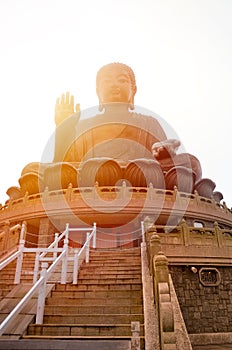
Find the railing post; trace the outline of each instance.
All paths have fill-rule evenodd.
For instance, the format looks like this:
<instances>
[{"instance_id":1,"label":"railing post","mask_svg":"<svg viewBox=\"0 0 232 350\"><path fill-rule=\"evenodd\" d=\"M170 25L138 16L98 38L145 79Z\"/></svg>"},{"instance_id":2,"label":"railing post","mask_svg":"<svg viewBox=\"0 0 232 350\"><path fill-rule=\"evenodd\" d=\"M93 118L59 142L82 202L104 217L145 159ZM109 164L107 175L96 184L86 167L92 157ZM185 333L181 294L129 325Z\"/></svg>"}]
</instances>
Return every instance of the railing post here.
<instances>
[{"instance_id":1,"label":"railing post","mask_svg":"<svg viewBox=\"0 0 232 350\"><path fill-rule=\"evenodd\" d=\"M121 193L122 199L124 199L128 196L126 194L127 190L126 181L123 181L121 188Z\"/></svg>"},{"instance_id":2,"label":"railing post","mask_svg":"<svg viewBox=\"0 0 232 350\"><path fill-rule=\"evenodd\" d=\"M42 262L42 266L41 277L43 277L43 280L41 285L39 289L38 295L37 308L36 320L36 324L42 324L43 322L44 309L45 301L46 287L47 271L48 263L44 262Z\"/></svg>"},{"instance_id":3,"label":"railing post","mask_svg":"<svg viewBox=\"0 0 232 350\"><path fill-rule=\"evenodd\" d=\"M23 253L25 242L25 240L23 239L21 239L19 245L19 255L17 259L17 262L15 274L14 284L18 284L20 283L21 275L22 266L23 260Z\"/></svg>"},{"instance_id":4,"label":"railing post","mask_svg":"<svg viewBox=\"0 0 232 350\"><path fill-rule=\"evenodd\" d=\"M63 249L65 250L65 254L63 259L62 262L61 280L61 284L66 284L67 267L68 253L68 240L69 228L69 224L66 224L65 235Z\"/></svg>"},{"instance_id":5,"label":"railing post","mask_svg":"<svg viewBox=\"0 0 232 350\"><path fill-rule=\"evenodd\" d=\"M152 200L153 198L154 188L152 183L149 183L149 185L147 191L147 198L148 200Z\"/></svg>"},{"instance_id":6,"label":"railing post","mask_svg":"<svg viewBox=\"0 0 232 350\"><path fill-rule=\"evenodd\" d=\"M75 250L74 253L74 259L73 274L73 284L77 284L78 276L78 264L79 260L78 255L78 250Z\"/></svg>"},{"instance_id":7,"label":"railing post","mask_svg":"<svg viewBox=\"0 0 232 350\"><path fill-rule=\"evenodd\" d=\"M161 250L161 244L159 235L155 234L153 234L150 238L149 244L150 250L149 254L150 258L149 264L150 268L150 271L152 275L153 273L153 261L154 257L158 255Z\"/></svg>"},{"instance_id":8,"label":"railing post","mask_svg":"<svg viewBox=\"0 0 232 350\"><path fill-rule=\"evenodd\" d=\"M58 247L58 238L59 234L57 233L55 233L54 246L53 259L55 260L57 257L57 250L56 250Z\"/></svg>"},{"instance_id":9,"label":"railing post","mask_svg":"<svg viewBox=\"0 0 232 350\"><path fill-rule=\"evenodd\" d=\"M86 254L85 259L86 263L89 263L89 255L90 245L89 238L90 234L88 231L86 234L87 247L86 245Z\"/></svg>"},{"instance_id":10,"label":"railing post","mask_svg":"<svg viewBox=\"0 0 232 350\"><path fill-rule=\"evenodd\" d=\"M25 221L22 223L22 225L20 235L20 241L23 240L25 240L25 236L27 228L27 225Z\"/></svg>"},{"instance_id":11,"label":"railing post","mask_svg":"<svg viewBox=\"0 0 232 350\"><path fill-rule=\"evenodd\" d=\"M93 228L94 231L93 236L93 247L95 250L96 246L96 224L94 221Z\"/></svg>"},{"instance_id":12,"label":"railing post","mask_svg":"<svg viewBox=\"0 0 232 350\"><path fill-rule=\"evenodd\" d=\"M175 341L174 324L174 316L170 290L169 279L168 259L161 251L153 258L154 278L154 292L158 314L159 322L160 344L162 350L167 348L167 344L171 344L170 349L176 349Z\"/></svg>"},{"instance_id":13,"label":"railing post","mask_svg":"<svg viewBox=\"0 0 232 350\"><path fill-rule=\"evenodd\" d=\"M141 221L141 225L142 239L143 244L145 241L145 234L144 221Z\"/></svg>"},{"instance_id":14,"label":"railing post","mask_svg":"<svg viewBox=\"0 0 232 350\"><path fill-rule=\"evenodd\" d=\"M39 256L40 254L38 250L36 253L34 268L33 283L34 284L35 284L38 278L39 268Z\"/></svg>"}]
</instances>

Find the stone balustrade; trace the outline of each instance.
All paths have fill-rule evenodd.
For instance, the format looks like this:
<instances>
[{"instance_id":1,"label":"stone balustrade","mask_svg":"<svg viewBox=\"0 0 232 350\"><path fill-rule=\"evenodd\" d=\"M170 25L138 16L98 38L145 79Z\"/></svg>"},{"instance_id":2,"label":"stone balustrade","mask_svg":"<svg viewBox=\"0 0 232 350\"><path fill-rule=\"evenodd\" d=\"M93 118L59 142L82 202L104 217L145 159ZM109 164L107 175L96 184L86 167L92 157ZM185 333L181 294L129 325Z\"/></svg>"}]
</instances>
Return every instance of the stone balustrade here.
<instances>
[{"instance_id":1,"label":"stone balustrade","mask_svg":"<svg viewBox=\"0 0 232 350\"><path fill-rule=\"evenodd\" d=\"M148 258L148 263L153 280L155 305L157 309L157 313L159 322L159 332L160 348L163 350L179 350L185 348L185 350L190 350L192 349L184 322L182 317L177 298L174 298L173 286L168 266L168 259L161 250L161 241L159 235L155 234L153 230L146 232L146 242Z\"/></svg>"},{"instance_id":2,"label":"stone balustrade","mask_svg":"<svg viewBox=\"0 0 232 350\"><path fill-rule=\"evenodd\" d=\"M179 226L170 226L154 225L146 230L146 239L149 245L150 239L160 239L162 250L169 259L169 263L185 264L195 264L199 265L204 264L208 265L212 264L225 265L232 265L232 229L221 229L217 222L215 222L212 227L193 227L188 225L183 219Z\"/></svg>"},{"instance_id":3,"label":"stone balustrade","mask_svg":"<svg viewBox=\"0 0 232 350\"><path fill-rule=\"evenodd\" d=\"M156 189L151 185L148 187L135 187L127 186L125 182L120 186L98 186L98 183L93 187L72 188L71 184L67 189L49 191L47 187L44 192L31 195L26 193L24 197L17 199L10 199L0 209L0 223L9 218L12 220L22 217L23 221L29 219L32 212L34 216L41 217L43 209L46 206L46 213L58 206L63 209L67 207L74 211L80 212L88 207L98 211L98 208L103 208L103 213L106 208L110 208L115 212L121 208L130 210L133 209L135 215L143 209L144 214L153 215L164 213L165 216L170 215L176 215L180 217L198 215L199 219L208 219L216 221L231 227L232 219L232 211L227 207L225 203L222 204L212 199L202 197L197 194L190 194L179 192L176 188L174 191L168 190Z\"/></svg>"},{"instance_id":4,"label":"stone balustrade","mask_svg":"<svg viewBox=\"0 0 232 350\"><path fill-rule=\"evenodd\" d=\"M0 233L0 257L5 255L7 253L13 249L18 246L20 237L21 227L20 225L12 226L9 221L6 221L3 226L2 230Z\"/></svg>"}]
</instances>

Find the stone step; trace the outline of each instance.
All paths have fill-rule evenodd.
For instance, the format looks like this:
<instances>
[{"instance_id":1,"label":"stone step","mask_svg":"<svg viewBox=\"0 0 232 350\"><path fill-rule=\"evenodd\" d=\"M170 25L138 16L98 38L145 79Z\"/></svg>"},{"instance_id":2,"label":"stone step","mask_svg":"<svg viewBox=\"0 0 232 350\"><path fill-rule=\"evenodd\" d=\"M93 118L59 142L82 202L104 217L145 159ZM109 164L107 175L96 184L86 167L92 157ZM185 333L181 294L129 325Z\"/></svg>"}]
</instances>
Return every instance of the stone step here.
<instances>
[{"instance_id":1,"label":"stone step","mask_svg":"<svg viewBox=\"0 0 232 350\"><path fill-rule=\"evenodd\" d=\"M65 313L70 315L75 314L123 314L121 313L130 314L142 314L143 312L143 306L141 305L75 305L75 307L72 306L74 305L63 305L61 300L61 302L57 305L46 305L45 308L45 315L65 314Z\"/></svg>"},{"instance_id":2,"label":"stone step","mask_svg":"<svg viewBox=\"0 0 232 350\"><path fill-rule=\"evenodd\" d=\"M64 294L63 291L56 290L56 287L55 289L52 293L52 297L61 298L59 299L66 298L74 298L74 299L78 298L82 298L86 297L87 298L111 298L109 299L116 298L120 298L118 297L125 298L142 298L142 290L129 290L123 291L125 290L111 291L113 290L107 291L66 291Z\"/></svg>"},{"instance_id":3,"label":"stone step","mask_svg":"<svg viewBox=\"0 0 232 350\"><path fill-rule=\"evenodd\" d=\"M139 259L141 256L140 250L136 252L127 253L121 252L113 252L113 253L109 251L109 252L100 253L97 251L90 250L90 257L93 258L97 258L101 259L105 258L108 259L112 258L115 259L119 258L120 259L128 259L132 258L135 259Z\"/></svg>"},{"instance_id":4,"label":"stone step","mask_svg":"<svg viewBox=\"0 0 232 350\"><path fill-rule=\"evenodd\" d=\"M102 255L107 254L111 255L120 254L124 255L132 253L131 254L141 253L140 252L140 247L133 247L131 248L102 248L90 249L94 254L98 254Z\"/></svg>"},{"instance_id":5,"label":"stone step","mask_svg":"<svg viewBox=\"0 0 232 350\"><path fill-rule=\"evenodd\" d=\"M8 273L14 275L15 273L15 267L10 267L6 266L5 268L0 271L0 277L6 273Z\"/></svg>"},{"instance_id":6,"label":"stone step","mask_svg":"<svg viewBox=\"0 0 232 350\"><path fill-rule=\"evenodd\" d=\"M0 283L0 301L1 301L14 289L16 285L13 282L13 281L14 280L10 281L9 280L4 283ZM24 281L23 278L21 282L27 284L33 281L29 279L25 280Z\"/></svg>"},{"instance_id":7,"label":"stone step","mask_svg":"<svg viewBox=\"0 0 232 350\"><path fill-rule=\"evenodd\" d=\"M88 272L95 271L103 271L107 273L109 271L117 271L120 273L124 272L128 272L128 270L132 272L141 272L141 264L134 265L110 264L95 264L89 263L89 265L81 266L81 269L78 271L90 271ZM71 269L73 266L72 264L72 266Z\"/></svg>"},{"instance_id":8,"label":"stone step","mask_svg":"<svg viewBox=\"0 0 232 350\"><path fill-rule=\"evenodd\" d=\"M99 279L98 276L92 276L92 278L90 278L82 276L81 278L78 278L78 284L99 284L120 284L127 283L125 284L137 283L141 283L141 277L135 278L128 277L124 278L111 278L107 276L101 276Z\"/></svg>"},{"instance_id":9,"label":"stone step","mask_svg":"<svg viewBox=\"0 0 232 350\"><path fill-rule=\"evenodd\" d=\"M129 264L112 263L104 264L104 262L100 263L93 262L91 263L82 264L81 269L84 270L106 270L110 270L124 271L128 271L128 267L131 271L140 271L141 269L141 265L140 263L136 264Z\"/></svg>"},{"instance_id":10,"label":"stone step","mask_svg":"<svg viewBox=\"0 0 232 350\"><path fill-rule=\"evenodd\" d=\"M62 298L62 305L73 305L74 308L77 305L128 305L141 305L142 301L142 298L117 298L113 299L105 298L80 298L76 299L70 298ZM46 301L46 305L59 305L61 301L60 298L59 298L51 297L53 298L48 298Z\"/></svg>"},{"instance_id":11,"label":"stone step","mask_svg":"<svg viewBox=\"0 0 232 350\"><path fill-rule=\"evenodd\" d=\"M143 314L87 314L74 314L68 315L70 314L64 314L48 315L46 310L46 312L43 322L45 324L70 324L72 323L77 325L82 324L123 324L134 321L139 321L141 325L142 323L143 325L144 319Z\"/></svg>"},{"instance_id":12,"label":"stone step","mask_svg":"<svg viewBox=\"0 0 232 350\"><path fill-rule=\"evenodd\" d=\"M140 252L140 248L139 251L130 252L122 251L119 252L119 251L112 252L110 251L101 252L90 250L90 256L96 258L114 258L112 259L119 258L138 258L141 256Z\"/></svg>"},{"instance_id":13,"label":"stone step","mask_svg":"<svg viewBox=\"0 0 232 350\"><path fill-rule=\"evenodd\" d=\"M78 274L78 280L80 284L80 281L91 280L95 279L106 280L127 280L129 279L131 281L135 279L141 281L141 274L139 273L130 273L126 274L110 273L109 274L103 273L86 273L83 271Z\"/></svg>"},{"instance_id":14,"label":"stone step","mask_svg":"<svg viewBox=\"0 0 232 350\"><path fill-rule=\"evenodd\" d=\"M137 269L137 267L134 269L130 269L129 267L122 269L123 268L119 269L118 267L113 267L113 268L106 266L108 267L100 267L84 268L80 268L79 273L79 274L83 274L92 275L90 274L104 275L108 274L109 275L115 274L122 275L132 275L132 276L137 274L141 275L141 270L140 265Z\"/></svg>"},{"instance_id":15,"label":"stone step","mask_svg":"<svg viewBox=\"0 0 232 350\"><path fill-rule=\"evenodd\" d=\"M23 308L19 314L13 319L4 332L4 335L13 336L21 336L26 330L28 326L33 320L36 313L37 305L37 293L35 293L35 297L34 295ZM20 301L25 294L29 291L32 286L32 284L23 285L21 284L15 286L11 292L7 294L7 295L0 303L0 324L7 316ZM54 287L54 285L47 285L46 290L46 296L50 295L51 291Z\"/></svg>"},{"instance_id":16,"label":"stone step","mask_svg":"<svg viewBox=\"0 0 232 350\"><path fill-rule=\"evenodd\" d=\"M14 281L15 276L15 272L14 274L11 274L6 271L6 272L3 273L0 277L1 281ZM22 279L26 280L30 278L30 279L33 278L33 271L29 270L28 271L24 271L21 275L21 281Z\"/></svg>"},{"instance_id":17,"label":"stone step","mask_svg":"<svg viewBox=\"0 0 232 350\"><path fill-rule=\"evenodd\" d=\"M92 257L103 258L101 257L111 258L109 257L116 258L132 258L130 257L136 258L140 257L140 248L139 251L133 251L129 252L123 251L117 251L113 252L109 251L101 252L90 250L90 254Z\"/></svg>"},{"instance_id":18,"label":"stone step","mask_svg":"<svg viewBox=\"0 0 232 350\"><path fill-rule=\"evenodd\" d=\"M3 290L11 288L15 286L15 284L8 280L9 281L1 281L0 284L0 290Z\"/></svg>"},{"instance_id":19,"label":"stone step","mask_svg":"<svg viewBox=\"0 0 232 350\"><path fill-rule=\"evenodd\" d=\"M101 251L97 249L95 250L91 248L90 249L90 254L93 256L101 256L99 257L106 256L111 256L115 257L119 256L120 257L131 256L135 257L140 256L140 252L141 252L140 248L138 248L130 250L125 249L119 250L121 249L115 250L113 251L109 249L110 250Z\"/></svg>"},{"instance_id":20,"label":"stone step","mask_svg":"<svg viewBox=\"0 0 232 350\"><path fill-rule=\"evenodd\" d=\"M74 339L52 339L52 337L48 337L48 339L44 339L42 338L38 339L34 339L28 336L27 339L12 340L4 339L0 340L0 349L7 350L58 350L56 349L63 350L116 350L130 350L130 340L126 339L125 340L119 339L107 339L103 340L95 339L87 339L77 340L75 336Z\"/></svg>"},{"instance_id":21,"label":"stone step","mask_svg":"<svg viewBox=\"0 0 232 350\"><path fill-rule=\"evenodd\" d=\"M0 274L0 281L5 281L11 279L9 280L14 280L15 274L15 270L14 272L4 271Z\"/></svg>"},{"instance_id":22,"label":"stone step","mask_svg":"<svg viewBox=\"0 0 232 350\"><path fill-rule=\"evenodd\" d=\"M94 251L90 249L90 254L92 257L103 258L101 257L111 258L109 257L116 258L138 258L141 256L140 247L138 251L125 252L127 251L119 251L111 252L110 249L107 253L107 251L104 252Z\"/></svg>"},{"instance_id":23,"label":"stone step","mask_svg":"<svg viewBox=\"0 0 232 350\"><path fill-rule=\"evenodd\" d=\"M113 258L107 257L91 257L90 255L90 260L89 258L90 263L96 263L94 264L101 263L102 263L106 265L107 261L108 262L111 264L116 264L129 265L129 263L132 263L133 265L137 265L141 263L141 262L140 258L128 257L111 257Z\"/></svg>"},{"instance_id":24,"label":"stone step","mask_svg":"<svg viewBox=\"0 0 232 350\"><path fill-rule=\"evenodd\" d=\"M106 271L104 272L113 271L118 271L119 273L128 271L128 266L125 267L120 265L116 266L114 264L105 266L101 265L87 264L84 267L82 264L81 270L86 271ZM141 272L141 264L137 264L139 265L130 266L130 271L135 271Z\"/></svg>"},{"instance_id":25,"label":"stone step","mask_svg":"<svg viewBox=\"0 0 232 350\"><path fill-rule=\"evenodd\" d=\"M6 272L8 272L10 274L15 274L16 265L14 266L7 265L5 268L0 271L0 276ZM22 271L25 270L33 270L34 268L34 264L30 264L26 262L24 263L23 263L22 267Z\"/></svg>"},{"instance_id":26,"label":"stone step","mask_svg":"<svg viewBox=\"0 0 232 350\"><path fill-rule=\"evenodd\" d=\"M127 282L123 282L115 284L109 284L108 281L104 282L103 280L101 284L96 283L88 284L83 284L85 283L79 284L80 282L79 280L77 285L71 284L62 285L60 284L56 284L56 290L65 291L106 291L111 290L109 291L124 290L141 290L142 288L141 282L133 282L129 284Z\"/></svg>"},{"instance_id":27,"label":"stone step","mask_svg":"<svg viewBox=\"0 0 232 350\"><path fill-rule=\"evenodd\" d=\"M103 269L101 270L108 269L113 269L117 268L119 270L123 270L121 269L128 270L128 268L132 270L138 268L136 269L141 269L141 263L137 263L137 264L131 262L131 264L125 263L116 262L112 263L106 261L102 262L98 262L94 261L95 262L89 262L89 264L83 265L82 264L82 269Z\"/></svg>"},{"instance_id":28,"label":"stone step","mask_svg":"<svg viewBox=\"0 0 232 350\"><path fill-rule=\"evenodd\" d=\"M131 337L131 324L116 324L118 325L112 324L81 324L77 325L72 323L68 324L49 324L37 325L33 324L29 325L28 330L28 335L45 336L54 336L58 337L60 336L64 337L75 336L95 336L102 337L106 336L110 337L114 336L118 336L123 337L121 336ZM143 335L143 325L141 325L141 334L139 335Z\"/></svg>"},{"instance_id":29,"label":"stone step","mask_svg":"<svg viewBox=\"0 0 232 350\"><path fill-rule=\"evenodd\" d=\"M232 344L230 343L231 344L227 343L223 343L225 344L212 344L202 345L198 345L194 346L193 344L192 348L194 350L227 350L232 349Z\"/></svg>"}]
</instances>

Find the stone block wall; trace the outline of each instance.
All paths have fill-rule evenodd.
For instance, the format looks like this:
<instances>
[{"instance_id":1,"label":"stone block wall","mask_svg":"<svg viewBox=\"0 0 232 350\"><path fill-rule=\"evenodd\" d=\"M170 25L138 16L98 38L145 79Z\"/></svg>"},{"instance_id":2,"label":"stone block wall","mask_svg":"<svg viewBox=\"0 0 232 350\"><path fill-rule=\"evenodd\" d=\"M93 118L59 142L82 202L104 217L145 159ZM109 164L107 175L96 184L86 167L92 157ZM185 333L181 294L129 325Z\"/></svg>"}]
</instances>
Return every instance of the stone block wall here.
<instances>
[{"instance_id":1,"label":"stone block wall","mask_svg":"<svg viewBox=\"0 0 232 350\"><path fill-rule=\"evenodd\" d=\"M220 277L220 282L218 286L205 286L200 282L199 271L202 266L194 266L198 269L193 272L189 266L169 266L170 271L175 289L182 312L186 325L188 333L203 333L226 332L232 332L232 267L217 267Z\"/></svg>"}]
</instances>

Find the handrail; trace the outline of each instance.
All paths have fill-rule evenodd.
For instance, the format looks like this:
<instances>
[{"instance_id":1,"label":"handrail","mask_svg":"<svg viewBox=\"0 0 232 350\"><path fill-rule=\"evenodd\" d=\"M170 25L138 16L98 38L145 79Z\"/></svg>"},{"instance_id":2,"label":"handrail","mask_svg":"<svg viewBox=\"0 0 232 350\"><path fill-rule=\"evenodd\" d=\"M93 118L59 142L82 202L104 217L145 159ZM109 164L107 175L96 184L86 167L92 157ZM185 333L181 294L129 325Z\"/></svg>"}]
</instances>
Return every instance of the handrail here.
<instances>
[{"instance_id":1,"label":"handrail","mask_svg":"<svg viewBox=\"0 0 232 350\"><path fill-rule=\"evenodd\" d=\"M25 240L21 239L21 245L17 253L14 258L19 257L19 272L22 265L22 255L24 251L30 252L41 251L40 257L44 258L45 254L48 252L62 252L57 258L57 255L55 259L48 269L48 263L42 261L42 266L41 277L36 281L32 287L4 320L0 325L0 337L9 325L15 318L19 314L22 309L37 291L38 293L37 308L36 317L36 324L40 324L43 322L44 308L46 295L46 287L47 281L51 274L60 262L62 262L61 277L61 285L66 283L67 268L68 252L68 240L69 226L67 223L65 231L61 234L59 238L65 237L64 241L63 248L50 248L58 242L57 236L52 244L47 248L24 248L24 241ZM96 223L94 223L93 228L91 233L88 232L85 244L83 246L76 256L77 256L77 259L73 258L74 264L74 271L76 270L78 273L78 259L85 250L86 254L85 258L88 263L89 259L89 255L90 241L93 237L93 247L96 248ZM84 229L76 229L78 231L79 231ZM12 255L11 260L14 259ZM75 229L71 230L74 231ZM76 277L77 279L77 272Z\"/></svg>"},{"instance_id":2,"label":"handrail","mask_svg":"<svg viewBox=\"0 0 232 350\"><path fill-rule=\"evenodd\" d=\"M19 251L18 249L16 252L11 255L3 261L0 264L0 271L10 263L15 260L18 256L20 252Z\"/></svg>"},{"instance_id":3,"label":"handrail","mask_svg":"<svg viewBox=\"0 0 232 350\"><path fill-rule=\"evenodd\" d=\"M42 274L42 275L39 279L26 294L20 301L16 306L4 320L0 325L0 337L6 329L6 328L15 318L20 312L27 303L32 297L39 289L43 283L48 281L47 280L52 272L60 261L63 259L66 252L65 248L62 253L57 258L49 268L46 272L46 274ZM39 303L39 299L38 297L36 323L42 323L41 318L41 309ZM43 311L42 313L42 320L43 318ZM45 284L45 289L46 287L46 283ZM39 293L39 295L41 294L43 293ZM44 265L43 268L45 267L46 268Z\"/></svg>"},{"instance_id":4,"label":"handrail","mask_svg":"<svg viewBox=\"0 0 232 350\"><path fill-rule=\"evenodd\" d=\"M59 233L55 233L55 238L53 242L49 245L48 249L50 249L54 247L55 248L57 248L59 241L67 234L67 230L69 230L70 232L69 225L70 224L66 224L66 227L64 231L59 235ZM40 258L43 258L46 254L48 252L44 251L40 256Z\"/></svg>"},{"instance_id":5,"label":"handrail","mask_svg":"<svg viewBox=\"0 0 232 350\"><path fill-rule=\"evenodd\" d=\"M69 224L66 224L66 228L65 229L60 235L57 233L55 233L55 237L54 241L50 244L48 248L44 249L42 249L42 253L39 253L39 251L36 251L36 257L35 261L33 278L33 282L34 284L37 280L39 271L39 261L42 261L47 253L53 253L53 258L49 259L50 260L54 261L57 257L57 253L61 250L58 247L59 240L60 242L62 238L65 237L68 239L69 228ZM48 258L45 259L48 261Z\"/></svg>"},{"instance_id":6,"label":"handrail","mask_svg":"<svg viewBox=\"0 0 232 350\"><path fill-rule=\"evenodd\" d=\"M86 236L86 240L84 244L80 250L79 251L75 251L74 259L73 274L73 284L77 284L78 277L78 273L79 267L80 266L79 261L81 257L82 253L84 253L85 250L86 252L85 256L85 260L88 264L89 260L89 256L90 242L93 237L93 248L96 248L96 223L94 223L92 232L87 232ZM80 231L80 229L76 229L76 230ZM75 229L71 229L72 231L75 230ZM89 229L84 229L87 230Z\"/></svg>"}]
</instances>

